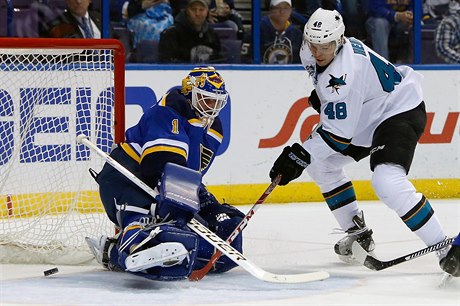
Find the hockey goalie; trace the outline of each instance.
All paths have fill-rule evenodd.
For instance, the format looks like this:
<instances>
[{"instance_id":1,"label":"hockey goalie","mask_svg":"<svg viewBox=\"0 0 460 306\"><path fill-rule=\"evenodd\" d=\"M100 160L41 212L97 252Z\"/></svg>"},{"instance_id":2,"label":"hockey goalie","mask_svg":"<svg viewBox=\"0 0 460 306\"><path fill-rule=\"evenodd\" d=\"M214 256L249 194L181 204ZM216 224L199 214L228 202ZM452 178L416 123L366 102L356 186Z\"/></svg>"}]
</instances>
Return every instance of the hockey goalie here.
<instances>
[{"instance_id":1,"label":"hockey goalie","mask_svg":"<svg viewBox=\"0 0 460 306\"><path fill-rule=\"evenodd\" d=\"M127 130L125 142L120 144L109 155L149 186L157 190L159 195L154 197L146 193L108 163L105 164L101 172L97 174L93 171L93 175L98 183L101 199L109 219L121 230L116 237L91 237L86 239L98 262L109 270L124 271L156 280L180 280L188 277L194 269L199 269L207 263L215 251L214 247L187 227L187 222L194 218L225 240L237 226L245 215L239 210L227 204L221 204L206 188L202 181L202 177L208 170L222 141L223 133L219 112L226 105L228 96L223 79L213 67L196 67L183 79L181 89L173 89L166 94L142 116L138 124ZM219 273L235 268L236 264L227 257L223 255L216 263L210 272ZM242 233L230 244L237 250L242 252Z\"/></svg>"}]
</instances>

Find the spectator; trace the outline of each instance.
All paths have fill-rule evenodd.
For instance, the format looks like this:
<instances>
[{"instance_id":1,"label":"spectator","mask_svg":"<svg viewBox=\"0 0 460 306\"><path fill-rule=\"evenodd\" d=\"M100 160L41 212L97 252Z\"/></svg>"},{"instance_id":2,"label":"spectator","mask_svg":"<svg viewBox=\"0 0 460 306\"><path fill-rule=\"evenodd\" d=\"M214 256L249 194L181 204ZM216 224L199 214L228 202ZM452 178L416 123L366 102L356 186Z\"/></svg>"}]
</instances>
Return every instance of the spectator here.
<instances>
[{"instance_id":1,"label":"spectator","mask_svg":"<svg viewBox=\"0 0 460 306\"><path fill-rule=\"evenodd\" d=\"M113 0L111 1L110 2L110 18L111 22L118 22L122 23L126 20L127 16L127 7L129 3L130 2L134 0Z\"/></svg>"},{"instance_id":2,"label":"spectator","mask_svg":"<svg viewBox=\"0 0 460 306\"><path fill-rule=\"evenodd\" d=\"M424 0L423 3L423 15L422 19L424 25L430 25L430 24L434 25L438 24L443 17L448 14L449 4L449 0Z\"/></svg>"},{"instance_id":3,"label":"spectator","mask_svg":"<svg viewBox=\"0 0 460 306\"><path fill-rule=\"evenodd\" d=\"M177 63L211 63L224 62L220 56L221 44L218 36L208 24L207 17L209 10L208 2L205 0L189 0L186 8L177 15L173 25L161 33L159 45L159 56L160 62Z\"/></svg>"},{"instance_id":4,"label":"spectator","mask_svg":"<svg viewBox=\"0 0 460 306\"><path fill-rule=\"evenodd\" d=\"M342 11L335 9L340 12L343 17L346 31L345 34L348 37L352 37L357 38L361 40L365 40L367 38L367 34L365 28L365 24L366 20L362 5L362 0L348 0L342 2Z\"/></svg>"},{"instance_id":5,"label":"spectator","mask_svg":"<svg viewBox=\"0 0 460 306\"><path fill-rule=\"evenodd\" d=\"M208 16L208 21L212 27L227 27L233 29L236 33L238 39L242 40L244 36L244 32L243 19L242 17L235 8L233 0L211 0L210 10Z\"/></svg>"},{"instance_id":6,"label":"spectator","mask_svg":"<svg viewBox=\"0 0 460 306\"><path fill-rule=\"evenodd\" d=\"M444 17L436 29L435 38L436 50L439 57L443 59L447 63L460 64L460 0L455 0L451 3L455 3L458 5L456 10L454 10L454 6L451 6L451 15Z\"/></svg>"},{"instance_id":7,"label":"spectator","mask_svg":"<svg viewBox=\"0 0 460 306\"><path fill-rule=\"evenodd\" d=\"M366 30L371 39L373 50L382 56L396 62L403 60L402 57L398 59L390 55L389 44L390 35L393 42L406 42L409 40L403 36L408 35L408 31L413 22L412 4L412 0L365 0L366 12L368 16L366 22ZM399 52L396 50L396 54L408 54L408 45L403 45L402 49L407 48Z\"/></svg>"},{"instance_id":8,"label":"spectator","mask_svg":"<svg viewBox=\"0 0 460 306\"><path fill-rule=\"evenodd\" d=\"M123 18L127 19L145 11L142 7L142 3L141 5L142 0L128 0L130 1L125 1L125 5L123 7L122 12ZM186 6L188 2L188 0L173 0L169 2L169 3L172 9L172 13L173 17L175 17L179 14L181 10L185 9Z\"/></svg>"},{"instance_id":9,"label":"spectator","mask_svg":"<svg viewBox=\"0 0 460 306\"><path fill-rule=\"evenodd\" d=\"M126 27L134 33L133 45L134 49L141 40L154 40L159 41L161 32L174 23L171 6L169 4L168 0L142 0L141 4L144 11L141 13L129 19Z\"/></svg>"},{"instance_id":10,"label":"spectator","mask_svg":"<svg viewBox=\"0 0 460 306\"><path fill-rule=\"evenodd\" d=\"M170 3L171 6L173 11L173 16L175 17L187 6L188 2L188 0L172 0Z\"/></svg>"},{"instance_id":11,"label":"spectator","mask_svg":"<svg viewBox=\"0 0 460 306\"><path fill-rule=\"evenodd\" d=\"M101 38L101 16L99 12L93 11L88 11L91 0L66 0L67 9L62 15L50 22L49 31L43 35L47 37L64 38Z\"/></svg>"},{"instance_id":12,"label":"spectator","mask_svg":"<svg viewBox=\"0 0 460 306\"><path fill-rule=\"evenodd\" d=\"M271 0L270 7L268 15L262 18L260 28L261 34L260 38L262 62L266 64L281 64L300 63L299 53L302 42L302 33L299 29L292 25L289 20L292 12L291 0Z\"/></svg>"},{"instance_id":13,"label":"spectator","mask_svg":"<svg viewBox=\"0 0 460 306\"><path fill-rule=\"evenodd\" d=\"M293 0L292 2L293 8L295 11L303 16L308 20L314 11L315 12L319 8L331 10L336 10L342 13L342 4L340 0Z\"/></svg>"}]
</instances>

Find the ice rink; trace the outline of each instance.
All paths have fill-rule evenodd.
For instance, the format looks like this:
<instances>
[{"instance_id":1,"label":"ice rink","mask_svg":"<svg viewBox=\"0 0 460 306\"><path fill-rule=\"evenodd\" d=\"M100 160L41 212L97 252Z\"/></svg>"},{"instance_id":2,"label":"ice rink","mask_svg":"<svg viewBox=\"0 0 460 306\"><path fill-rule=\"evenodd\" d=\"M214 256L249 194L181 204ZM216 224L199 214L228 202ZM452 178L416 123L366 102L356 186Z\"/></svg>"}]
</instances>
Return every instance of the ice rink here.
<instances>
[{"instance_id":1,"label":"ice rink","mask_svg":"<svg viewBox=\"0 0 460 306\"><path fill-rule=\"evenodd\" d=\"M53 267L48 265L1 265L0 305L202 305L418 305L460 305L460 278L455 278L443 287L438 286L442 275L436 256L432 253L413 260L378 272L369 270L362 266L355 266L342 263L333 252L333 244L343 236L332 232L337 225L332 215L324 203L295 203L291 204L264 204L252 218L244 233L244 250L248 258L262 268L271 272L292 274L322 270L330 273L330 278L323 281L300 284L275 284L262 282L240 268L221 275L209 275L199 282L155 282L125 273L108 272L96 265L78 266L58 266L60 272L48 277L43 277L43 271ZM377 256L383 260L392 259L425 247L413 233L409 231L395 213L381 203L377 202L361 202L360 207L364 209L367 225L373 229ZM433 207L447 234L452 237L460 231L460 200L430 200ZM252 206L238 206L245 212Z\"/></svg>"}]
</instances>

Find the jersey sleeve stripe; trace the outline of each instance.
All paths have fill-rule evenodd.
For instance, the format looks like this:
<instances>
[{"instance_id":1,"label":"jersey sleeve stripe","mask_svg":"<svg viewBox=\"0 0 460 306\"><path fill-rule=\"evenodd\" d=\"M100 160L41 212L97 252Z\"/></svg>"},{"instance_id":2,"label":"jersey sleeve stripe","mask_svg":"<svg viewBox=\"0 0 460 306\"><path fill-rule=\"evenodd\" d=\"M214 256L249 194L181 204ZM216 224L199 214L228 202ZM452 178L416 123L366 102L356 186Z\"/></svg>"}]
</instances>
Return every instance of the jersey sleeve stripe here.
<instances>
[{"instance_id":1,"label":"jersey sleeve stripe","mask_svg":"<svg viewBox=\"0 0 460 306\"><path fill-rule=\"evenodd\" d=\"M206 133L215 139L220 143L222 143L223 137L223 135L215 130L213 129L209 129Z\"/></svg>"},{"instance_id":2,"label":"jersey sleeve stripe","mask_svg":"<svg viewBox=\"0 0 460 306\"><path fill-rule=\"evenodd\" d=\"M126 143L122 143L121 146L122 149L132 158L139 163L140 163L141 157L140 155L130 144Z\"/></svg>"},{"instance_id":3,"label":"jersey sleeve stripe","mask_svg":"<svg viewBox=\"0 0 460 306\"><path fill-rule=\"evenodd\" d=\"M344 150L350 145L351 141L350 139L347 139L339 137L333 134L326 131L321 127L317 128L317 132L321 137L328 145L330 147L334 150L338 152L342 152Z\"/></svg>"},{"instance_id":4,"label":"jersey sleeve stripe","mask_svg":"<svg viewBox=\"0 0 460 306\"><path fill-rule=\"evenodd\" d=\"M180 148L185 151L185 154L188 155L189 151L189 146L186 142L175 140L163 138L160 138L155 140L146 142L142 147L142 152L144 152L151 147L160 145L167 146L176 147Z\"/></svg>"},{"instance_id":5,"label":"jersey sleeve stripe","mask_svg":"<svg viewBox=\"0 0 460 306\"><path fill-rule=\"evenodd\" d=\"M186 151L181 148L168 146L153 146L155 147L151 147L144 151L141 157L141 162L146 155L157 152L170 152L178 154L182 156L187 160L187 156Z\"/></svg>"}]
</instances>

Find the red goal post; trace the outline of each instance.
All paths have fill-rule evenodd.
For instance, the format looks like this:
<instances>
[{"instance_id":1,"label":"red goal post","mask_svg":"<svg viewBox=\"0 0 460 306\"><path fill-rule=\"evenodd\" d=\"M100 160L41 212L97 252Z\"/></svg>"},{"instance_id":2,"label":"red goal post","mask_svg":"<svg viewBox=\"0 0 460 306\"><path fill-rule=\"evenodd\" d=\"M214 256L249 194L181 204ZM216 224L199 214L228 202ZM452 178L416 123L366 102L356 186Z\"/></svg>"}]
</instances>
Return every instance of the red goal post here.
<instances>
[{"instance_id":1,"label":"red goal post","mask_svg":"<svg viewBox=\"0 0 460 306\"><path fill-rule=\"evenodd\" d=\"M116 39L88 39L0 38L0 262L57 263L82 263L93 259L84 242L85 236L95 237L104 234L113 234L113 227L106 216L99 198L97 184L88 172L89 167L99 172L104 161L74 140L77 134L85 133L105 152L109 152L114 144L123 141L125 126L124 110L125 104L125 66L123 45Z\"/></svg>"}]
</instances>

